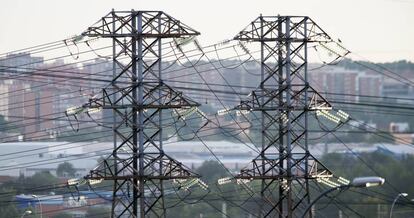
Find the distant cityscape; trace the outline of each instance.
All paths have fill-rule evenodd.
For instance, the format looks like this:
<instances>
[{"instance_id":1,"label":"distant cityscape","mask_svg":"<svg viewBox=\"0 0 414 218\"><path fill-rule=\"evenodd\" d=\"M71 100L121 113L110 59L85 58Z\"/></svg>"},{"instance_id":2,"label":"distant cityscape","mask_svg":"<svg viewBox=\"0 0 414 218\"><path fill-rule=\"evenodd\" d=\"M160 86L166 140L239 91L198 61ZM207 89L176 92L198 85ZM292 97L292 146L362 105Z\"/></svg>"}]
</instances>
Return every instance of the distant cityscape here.
<instances>
[{"instance_id":1,"label":"distant cityscape","mask_svg":"<svg viewBox=\"0 0 414 218\"><path fill-rule=\"evenodd\" d=\"M8 141L13 141L17 139L24 141L54 139L63 131L62 126L67 127L67 121L64 116L64 111L70 107L82 105L101 88L109 84L112 76L112 63L106 59L98 58L92 61L78 65L67 63L60 59L50 63L43 58L27 53L8 54L0 60L0 71L9 78L0 82L0 115L4 116L5 121L13 124L14 128L6 133ZM352 69L342 65L337 65L320 67L315 64L309 64L309 82L312 87L321 93L328 99L334 99L335 101L356 102L364 101L362 96L380 96L396 98L398 102L404 103L404 98L411 98L414 93L412 86L402 84L390 78L369 70ZM222 104L229 106L235 105L239 99L229 98L222 98L222 102L218 102L213 93L207 93L202 97L193 90L186 90L194 87L207 90L212 88L219 92L235 91L244 94L256 87L259 81L260 65L254 62L245 63L241 72L239 68L225 68L224 66L238 65L237 61L223 61L214 64L221 68L222 77L212 70L213 65L205 63L198 63L204 79L211 83L209 87L202 83L201 77L176 63L164 63L166 69L164 79L165 83L182 90L187 95L204 104L208 105L212 111L222 109ZM398 72L405 77L414 80L414 69L406 69ZM105 117L109 119L110 115L104 114L108 111L93 115L99 118ZM231 84L232 88L223 85L227 83ZM185 77L185 81L177 78ZM62 115L60 119L55 118Z\"/></svg>"},{"instance_id":2,"label":"distant cityscape","mask_svg":"<svg viewBox=\"0 0 414 218\"><path fill-rule=\"evenodd\" d=\"M26 166L25 162L34 162L57 158L71 162L71 157L77 160L74 164L78 176L83 176L96 165L96 161L111 150L112 144L107 141L90 138L69 143L65 143L68 139L58 137L74 130L71 121L63 114L68 108L81 105L87 101L104 86L108 85L112 76L112 63L105 59L99 58L81 65L73 65L60 60L47 64L43 57L37 57L27 53L9 54L0 60L0 71L10 79L0 81L0 113L4 118L8 128L1 131L3 141L1 149L19 153L30 148L37 150L36 155L22 161L18 160L8 161L0 175L13 176L31 176L38 172L49 171L56 176L57 163L39 166ZM309 64L309 81L311 86L329 99L341 102L363 102L365 97L383 96L393 98L399 103L404 103L405 98L409 99L414 93L413 88L397 82L374 71L354 69L345 65L324 66ZM214 66L204 63L198 63L204 79L213 85L207 86L202 83L199 76L175 63L165 63L165 82L171 86L181 89L183 93L208 106L210 114L223 108L222 104L230 107L236 104L240 99L222 97L222 102L218 102L213 93L206 92L203 96L188 89L214 89L219 94L234 90L244 96L256 86L260 72L260 64L252 62L246 63L241 74L239 69L224 66L238 65L237 61L222 61L216 67L221 67L221 75L211 70ZM354 141L352 147L360 151L374 151L380 148L399 154L396 150L391 148L389 142L403 146L407 142L412 142L413 136L410 132L409 122L389 122L379 127L372 119L367 125L392 133L397 139L388 142L385 147L380 144L364 145ZM212 159L199 142L181 142L176 137L166 149L170 153L191 168L200 166L203 161ZM226 138L212 141L211 146L216 154L222 155L229 168L237 169L255 155L241 143L226 141ZM313 143L311 150L317 156L333 152L346 152L334 143L327 141L323 143ZM104 110L92 116L105 122L111 123L111 112ZM407 78L414 80L414 69L399 72ZM224 152L219 147L224 144L236 146L231 152ZM412 149L405 148L400 152L413 153ZM83 125L101 129L93 123ZM178 148L188 147L184 153ZM230 82L231 87L223 85ZM208 135L212 130L202 133ZM173 78L183 78L185 75L185 80ZM80 162L77 157L83 157ZM200 149L196 153L193 149Z\"/></svg>"},{"instance_id":3,"label":"distant cityscape","mask_svg":"<svg viewBox=\"0 0 414 218\"><path fill-rule=\"evenodd\" d=\"M392 217L397 218L414 217L414 52L414 31L408 25L413 19L414 0L390 0L378 2L358 2L266 1L254 2L210 1L204 2L184 1L167 2L157 1L85 1L66 3L46 0L37 2L4 1L0 59L0 214L0 218L154 218L247 218Z\"/></svg>"}]
</instances>

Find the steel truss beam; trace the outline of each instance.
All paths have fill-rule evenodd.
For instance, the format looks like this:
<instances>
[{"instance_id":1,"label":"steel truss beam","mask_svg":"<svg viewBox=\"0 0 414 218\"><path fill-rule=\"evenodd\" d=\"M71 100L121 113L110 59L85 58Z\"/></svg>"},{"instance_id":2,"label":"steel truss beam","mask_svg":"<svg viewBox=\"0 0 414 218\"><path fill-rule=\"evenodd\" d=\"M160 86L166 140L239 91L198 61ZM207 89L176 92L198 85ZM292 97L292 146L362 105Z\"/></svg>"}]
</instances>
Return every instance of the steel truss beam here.
<instances>
[{"instance_id":1,"label":"steel truss beam","mask_svg":"<svg viewBox=\"0 0 414 218\"><path fill-rule=\"evenodd\" d=\"M115 140L113 153L84 178L91 180L110 180L114 181L113 194L112 217L166 217L164 197L164 181L171 180L177 180L182 181L199 176L163 152L163 140L162 111L168 109L187 108L200 105L181 94L162 82L161 56L162 52L162 39L199 35L199 33L165 13L160 11L112 11L81 35L90 37L98 37L111 39L113 47L113 78L110 87L104 88L101 93L92 98L83 107L89 109L108 109L113 111L114 119L113 131Z\"/></svg>"},{"instance_id":2,"label":"steel truss beam","mask_svg":"<svg viewBox=\"0 0 414 218\"><path fill-rule=\"evenodd\" d=\"M234 178L236 179L261 181L261 196L263 203L257 214L261 217L296 217L302 215L302 209L310 202L309 189L309 180L324 177L331 177L332 173L308 152L308 117L310 112L318 110L330 110L331 106L322 96L309 86L307 74L307 50L310 43L327 43L333 40L314 22L309 17L297 16L260 16L249 25L234 38L236 40L252 42L257 42L261 48L261 77L260 88L253 91L248 99L244 101L236 108L240 110L259 111L261 115L262 146L261 153L245 168Z\"/></svg>"}]
</instances>

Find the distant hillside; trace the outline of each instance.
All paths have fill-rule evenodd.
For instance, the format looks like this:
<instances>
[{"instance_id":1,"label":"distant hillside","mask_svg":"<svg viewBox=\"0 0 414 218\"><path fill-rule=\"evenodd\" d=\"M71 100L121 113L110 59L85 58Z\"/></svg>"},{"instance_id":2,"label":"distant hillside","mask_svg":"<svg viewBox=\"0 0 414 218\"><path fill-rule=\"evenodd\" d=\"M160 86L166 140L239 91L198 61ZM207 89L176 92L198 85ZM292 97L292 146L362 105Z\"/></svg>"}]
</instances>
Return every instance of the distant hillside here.
<instances>
[{"instance_id":1,"label":"distant hillside","mask_svg":"<svg viewBox=\"0 0 414 218\"><path fill-rule=\"evenodd\" d=\"M375 63L364 61L354 61L350 59L345 59L339 63L339 65L348 69L359 70L366 70L368 69L362 65L368 66L380 71L389 70L394 72L397 73L403 74L409 72L414 72L414 63L409 61L403 60L393 62L379 63Z\"/></svg>"}]
</instances>

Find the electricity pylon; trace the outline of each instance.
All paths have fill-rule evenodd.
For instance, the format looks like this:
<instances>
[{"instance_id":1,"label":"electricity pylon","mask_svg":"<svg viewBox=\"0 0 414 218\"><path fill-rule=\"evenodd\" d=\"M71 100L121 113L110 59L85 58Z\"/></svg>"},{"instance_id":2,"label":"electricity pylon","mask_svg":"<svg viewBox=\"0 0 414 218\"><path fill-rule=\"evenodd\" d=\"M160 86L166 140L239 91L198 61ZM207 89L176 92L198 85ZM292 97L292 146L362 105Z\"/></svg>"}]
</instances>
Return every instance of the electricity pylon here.
<instances>
[{"instance_id":1,"label":"electricity pylon","mask_svg":"<svg viewBox=\"0 0 414 218\"><path fill-rule=\"evenodd\" d=\"M91 181L102 180L113 180L113 194L112 217L165 217L164 186L164 181L171 180L182 182L198 176L187 169L179 162L164 153L163 148L163 110L195 107L199 105L164 83L162 79L162 39L167 38L178 38L199 35L198 32L165 13L160 11L117 11L113 10L81 35L83 36L105 38L112 40L113 62L113 78L110 86L103 89L101 93L91 99L83 107L89 110L106 109L113 111L114 150L110 156L88 174L85 178Z\"/></svg>"},{"instance_id":2,"label":"electricity pylon","mask_svg":"<svg viewBox=\"0 0 414 218\"><path fill-rule=\"evenodd\" d=\"M308 124L309 112L320 110L326 111L331 109L331 105L309 85L308 76L308 49L311 43L318 43L322 45L333 41L311 18L304 16L264 16L260 15L233 39L259 44L261 53L261 80L259 88L251 92L248 99L235 108L244 111L257 111L261 113L261 153L234 178L243 181L260 180L261 184L260 196L263 202L260 207L258 213L260 217L295 217L300 216L303 209L310 202L309 189L309 180L325 177L331 177L332 173L325 167L308 151Z\"/></svg>"}]
</instances>

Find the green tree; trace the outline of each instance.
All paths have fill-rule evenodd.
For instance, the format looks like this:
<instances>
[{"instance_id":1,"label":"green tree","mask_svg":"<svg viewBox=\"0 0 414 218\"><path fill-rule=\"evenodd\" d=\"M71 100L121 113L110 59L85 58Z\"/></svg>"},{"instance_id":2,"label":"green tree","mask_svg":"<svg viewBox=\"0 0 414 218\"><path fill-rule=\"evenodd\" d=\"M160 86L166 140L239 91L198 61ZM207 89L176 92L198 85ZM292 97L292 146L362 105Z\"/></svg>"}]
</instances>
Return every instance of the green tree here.
<instances>
[{"instance_id":1,"label":"green tree","mask_svg":"<svg viewBox=\"0 0 414 218\"><path fill-rule=\"evenodd\" d=\"M229 201L238 201L240 197L237 190L235 186L231 184L218 187L217 182L218 178L230 176L226 170L216 161L206 161L195 171L200 175L202 180L209 184L209 196L213 196L218 199L209 203L200 202L196 204L190 204L184 205L178 209L173 208L167 211L169 217L175 217L186 218L199 217L201 213L205 217L221 217L222 215L220 211L226 198ZM227 213L229 217L245 217L246 214L242 214L239 208L233 208L231 204L227 204ZM204 198L206 193L206 192L195 186L191 193L188 197L192 199ZM223 201L221 201L219 196L223 197ZM184 196L186 193L181 194Z\"/></svg>"},{"instance_id":2,"label":"green tree","mask_svg":"<svg viewBox=\"0 0 414 218\"><path fill-rule=\"evenodd\" d=\"M110 175L115 172L115 163L113 158L109 158L102 156L97 160L97 166L99 166L99 170L100 169L104 170L106 174ZM105 180L100 183L94 186L96 190L107 190L107 187L112 187L114 182L114 180Z\"/></svg>"},{"instance_id":3,"label":"green tree","mask_svg":"<svg viewBox=\"0 0 414 218\"><path fill-rule=\"evenodd\" d=\"M221 177L223 177L228 176L228 172L216 161L210 160L211 161L206 161L197 169L197 173L201 175L202 176L202 180L204 180L207 182L215 182Z\"/></svg>"},{"instance_id":4,"label":"green tree","mask_svg":"<svg viewBox=\"0 0 414 218\"><path fill-rule=\"evenodd\" d=\"M0 132L19 132L19 128L15 128L17 127L11 124L7 121L6 121L4 116L2 115L0 115Z\"/></svg>"},{"instance_id":5,"label":"green tree","mask_svg":"<svg viewBox=\"0 0 414 218\"><path fill-rule=\"evenodd\" d=\"M321 162L337 176L341 176L350 179L363 176L380 176L386 179L386 183L382 186L366 189L350 190L340 194L338 199L344 202L352 203L352 208L365 217L377 217L378 209L377 204L388 205L399 192L405 192L410 194L414 193L414 172L411 170L414 165L414 156L408 155L396 156L379 152L374 152L370 153L362 153L357 156L348 154L339 154L335 153L324 155ZM400 214L396 213L394 217L414 217L414 212L410 211L410 204L400 204L395 211L401 210L406 212ZM321 205L329 201L321 199ZM337 211L331 215L338 215ZM328 213L322 212L330 217Z\"/></svg>"},{"instance_id":6,"label":"green tree","mask_svg":"<svg viewBox=\"0 0 414 218\"><path fill-rule=\"evenodd\" d=\"M113 157L109 158L101 156L101 157L98 158L97 162L97 166L101 167L99 168L101 169L105 169L106 174L110 174L115 172L115 163Z\"/></svg>"},{"instance_id":7,"label":"green tree","mask_svg":"<svg viewBox=\"0 0 414 218\"><path fill-rule=\"evenodd\" d=\"M13 196L15 195L5 194L7 195L3 195L0 197L0 201L3 202L1 206L0 207L0 218L7 218L14 217L18 217L19 213L15 205L15 203L13 203ZM1 193L14 193L14 190L12 190L3 188L1 190L0 189Z\"/></svg>"},{"instance_id":8,"label":"green tree","mask_svg":"<svg viewBox=\"0 0 414 218\"><path fill-rule=\"evenodd\" d=\"M86 218L93 217L100 217L104 218L108 217L109 218L111 216L111 212L110 208L106 207L105 207L99 206L101 207L89 207L87 211Z\"/></svg>"},{"instance_id":9,"label":"green tree","mask_svg":"<svg viewBox=\"0 0 414 218\"><path fill-rule=\"evenodd\" d=\"M57 168L56 173L59 177L74 177L76 172L75 168L74 168L73 164L72 164L68 162L64 162L64 163L59 164Z\"/></svg>"},{"instance_id":10,"label":"green tree","mask_svg":"<svg viewBox=\"0 0 414 218\"><path fill-rule=\"evenodd\" d=\"M66 212L62 212L60 213L59 213L53 216L52 218L71 218L74 216Z\"/></svg>"},{"instance_id":11,"label":"green tree","mask_svg":"<svg viewBox=\"0 0 414 218\"><path fill-rule=\"evenodd\" d=\"M38 187L52 186L50 187L52 187L58 184L58 179L54 176L48 171L41 171L43 172L39 172L35 173L32 177L26 179L24 185L26 189L34 189ZM44 191L42 192L47 193L48 193L54 190L55 189L51 188Z\"/></svg>"}]
</instances>

